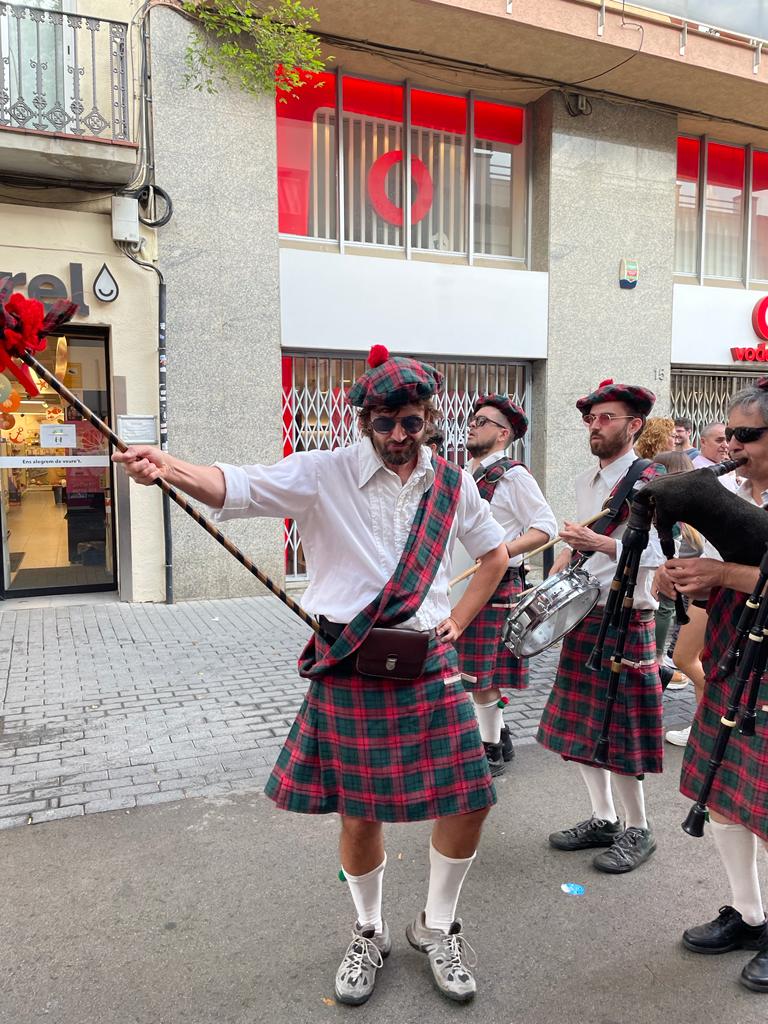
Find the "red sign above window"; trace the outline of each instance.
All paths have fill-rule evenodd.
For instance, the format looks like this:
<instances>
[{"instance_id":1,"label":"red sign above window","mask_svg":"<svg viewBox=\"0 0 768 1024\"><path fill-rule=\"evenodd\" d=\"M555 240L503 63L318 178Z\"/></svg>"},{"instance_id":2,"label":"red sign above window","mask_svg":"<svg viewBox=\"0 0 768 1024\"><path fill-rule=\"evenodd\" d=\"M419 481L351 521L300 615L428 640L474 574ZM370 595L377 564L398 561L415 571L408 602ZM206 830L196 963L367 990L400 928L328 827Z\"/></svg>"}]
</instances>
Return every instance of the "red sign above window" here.
<instances>
[{"instance_id":1,"label":"red sign above window","mask_svg":"<svg viewBox=\"0 0 768 1024\"><path fill-rule=\"evenodd\" d=\"M754 331L758 338L762 339L757 346L731 347L731 353L734 361L745 362L768 362L768 356L766 352L766 343L768 339L768 296L764 296L757 301L753 309L751 320Z\"/></svg>"}]
</instances>

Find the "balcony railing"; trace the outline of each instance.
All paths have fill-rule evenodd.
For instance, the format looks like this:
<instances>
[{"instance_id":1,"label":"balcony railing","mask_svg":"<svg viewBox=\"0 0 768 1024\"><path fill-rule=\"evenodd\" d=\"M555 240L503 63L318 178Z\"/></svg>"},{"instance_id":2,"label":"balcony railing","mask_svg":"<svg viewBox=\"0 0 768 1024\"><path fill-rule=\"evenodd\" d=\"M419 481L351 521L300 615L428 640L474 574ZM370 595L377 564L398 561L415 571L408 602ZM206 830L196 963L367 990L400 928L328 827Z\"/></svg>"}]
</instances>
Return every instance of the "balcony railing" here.
<instances>
[{"instance_id":1,"label":"balcony railing","mask_svg":"<svg viewBox=\"0 0 768 1024\"><path fill-rule=\"evenodd\" d=\"M54 10L0 2L0 126L88 139L98 139L115 142L129 141L128 88L126 65L127 24Z\"/></svg>"}]
</instances>

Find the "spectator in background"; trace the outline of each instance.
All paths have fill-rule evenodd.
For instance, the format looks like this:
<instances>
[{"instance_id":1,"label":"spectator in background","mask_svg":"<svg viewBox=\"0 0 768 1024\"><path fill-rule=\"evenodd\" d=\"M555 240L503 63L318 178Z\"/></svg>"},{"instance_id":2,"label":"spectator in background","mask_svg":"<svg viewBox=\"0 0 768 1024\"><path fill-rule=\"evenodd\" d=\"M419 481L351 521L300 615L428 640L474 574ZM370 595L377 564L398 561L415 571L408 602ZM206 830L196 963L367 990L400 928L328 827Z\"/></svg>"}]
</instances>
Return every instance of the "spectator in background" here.
<instances>
[{"instance_id":1,"label":"spectator in background","mask_svg":"<svg viewBox=\"0 0 768 1024\"><path fill-rule=\"evenodd\" d=\"M702 431L700 437L700 454L692 459L694 468L705 468L718 464L728 458L729 452L725 434L725 425L717 421L706 426Z\"/></svg>"},{"instance_id":2,"label":"spectator in background","mask_svg":"<svg viewBox=\"0 0 768 1024\"><path fill-rule=\"evenodd\" d=\"M693 424L690 418L684 417L676 417L674 420L674 450L684 453L692 460L700 454L700 451L692 445L691 436L693 429Z\"/></svg>"},{"instance_id":3,"label":"spectator in background","mask_svg":"<svg viewBox=\"0 0 768 1024\"><path fill-rule=\"evenodd\" d=\"M435 454L444 458L444 449L445 439L443 431L435 425L433 425L424 442L431 450Z\"/></svg>"},{"instance_id":4,"label":"spectator in background","mask_svg":"<svg viewBox=\"0 0 768 1024\"><path fill-rule=\"evenodd\" d=\"M671 418L661 417L652 417L646 421L645 426L634 445L635 451L640 458L655 460L655 456L660 452L669 451L674 448L674 436L675 422Z\"/></svg>"}]
</instances>

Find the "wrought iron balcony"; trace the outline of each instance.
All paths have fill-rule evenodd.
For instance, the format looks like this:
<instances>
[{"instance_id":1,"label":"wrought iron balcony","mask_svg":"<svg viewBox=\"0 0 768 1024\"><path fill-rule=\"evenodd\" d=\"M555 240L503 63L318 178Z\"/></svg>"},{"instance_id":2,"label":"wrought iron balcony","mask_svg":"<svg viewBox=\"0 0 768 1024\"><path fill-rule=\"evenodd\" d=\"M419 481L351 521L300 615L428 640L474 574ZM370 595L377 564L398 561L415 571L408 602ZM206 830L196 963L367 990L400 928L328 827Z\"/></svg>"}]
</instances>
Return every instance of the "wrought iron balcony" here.
<instances>
[{"instance_id":1,"label":"wrought iron balcony","mask_svg":"<svg viewBox=\"0 0 768 1024\"><path fill-rule=\"evenodd\" d=\"M74 137L129 141L126 59L127 24L47 9L0 2L0 125L70 135Z\"/></svg>"}]
</instances>

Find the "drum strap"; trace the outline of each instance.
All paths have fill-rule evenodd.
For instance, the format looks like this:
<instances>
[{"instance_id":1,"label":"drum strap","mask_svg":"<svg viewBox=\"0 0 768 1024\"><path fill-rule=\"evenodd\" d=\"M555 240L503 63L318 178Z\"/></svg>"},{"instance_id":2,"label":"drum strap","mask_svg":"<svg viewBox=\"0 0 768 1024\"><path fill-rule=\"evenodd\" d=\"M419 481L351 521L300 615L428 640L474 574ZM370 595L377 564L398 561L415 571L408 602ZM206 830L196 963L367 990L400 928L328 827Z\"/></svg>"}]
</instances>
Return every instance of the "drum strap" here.
<instances>
[{"instance_id":1,"label":"drum strap","mask_svg":"<svg viewBox=\"0 0 768 1024\"><path fill-rule=\"evenodd\" d=\"M626 511L625 504L628 500L632 491L647 468L652 465L651 460L637 458L630 466L627 472L614 489L608 500L609 514L602 517L590 526L594 532L608 536L618 527L625 516L621 514Z\"/></svg>"}]
</instances>

